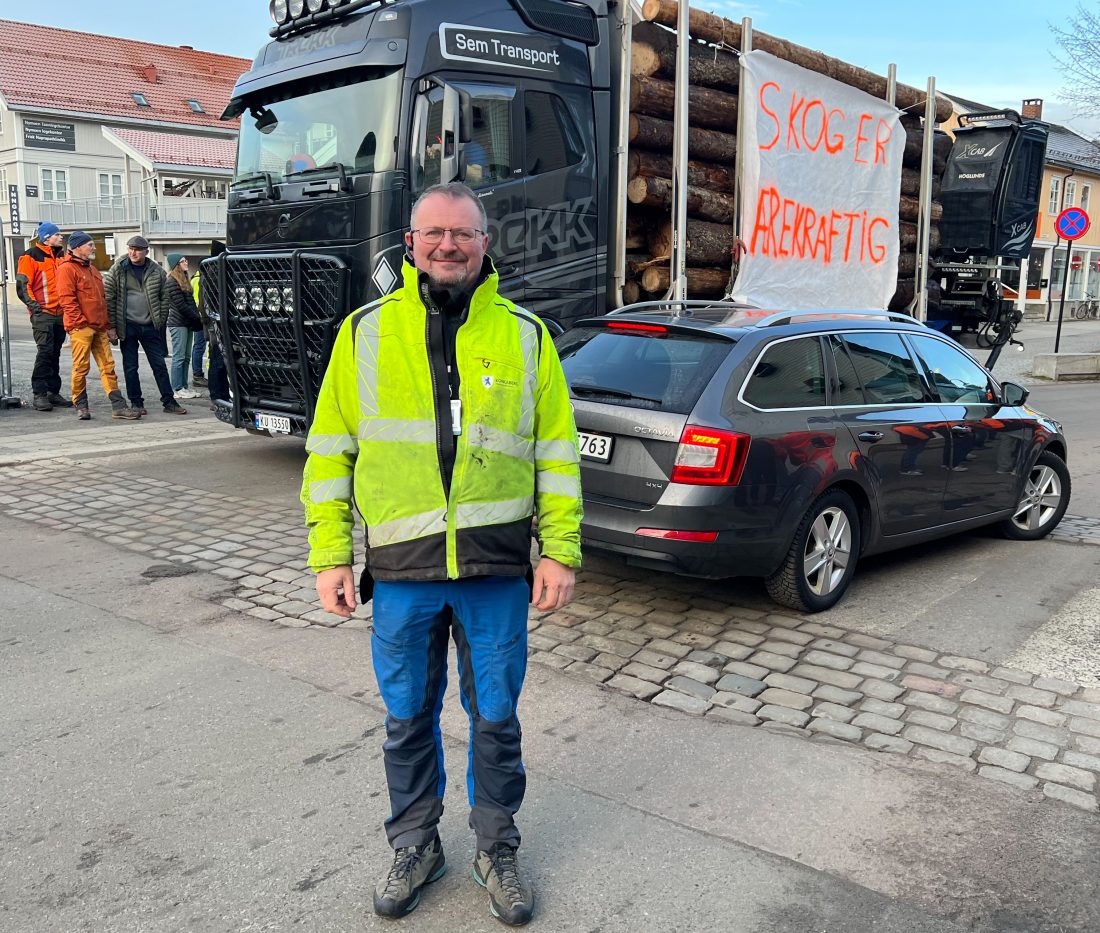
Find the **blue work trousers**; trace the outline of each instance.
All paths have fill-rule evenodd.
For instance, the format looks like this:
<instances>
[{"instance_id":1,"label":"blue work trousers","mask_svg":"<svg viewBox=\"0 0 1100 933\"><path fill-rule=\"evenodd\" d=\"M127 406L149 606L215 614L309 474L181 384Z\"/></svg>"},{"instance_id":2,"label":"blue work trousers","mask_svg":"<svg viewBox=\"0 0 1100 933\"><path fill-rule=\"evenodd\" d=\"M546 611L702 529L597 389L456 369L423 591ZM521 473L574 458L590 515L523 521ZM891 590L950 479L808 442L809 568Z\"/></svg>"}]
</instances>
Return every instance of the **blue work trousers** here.
<instances>
[{"instance_id":1,"label":"blue work trousers","mask_svg":"<svg viewBox=\"0 0 1100 933\"><path fill-rule=\"evenodd\" d=\"M446 581L376 581L374 588L372 655L376 678L388 713L383 750L392 813L385 826L393 848L425 844L434 838L442 813L446 777L439 721L446 685L449 636L456 647L462 705L471 719L467 776L470 819L480 850L488 850L496 841L518 846L521 840L513 818L522 803L526 782L521 753L521 732L516 710L527 662L527 619L530 590L525 578L496 576Z\"/></svg>"}]
</instances>

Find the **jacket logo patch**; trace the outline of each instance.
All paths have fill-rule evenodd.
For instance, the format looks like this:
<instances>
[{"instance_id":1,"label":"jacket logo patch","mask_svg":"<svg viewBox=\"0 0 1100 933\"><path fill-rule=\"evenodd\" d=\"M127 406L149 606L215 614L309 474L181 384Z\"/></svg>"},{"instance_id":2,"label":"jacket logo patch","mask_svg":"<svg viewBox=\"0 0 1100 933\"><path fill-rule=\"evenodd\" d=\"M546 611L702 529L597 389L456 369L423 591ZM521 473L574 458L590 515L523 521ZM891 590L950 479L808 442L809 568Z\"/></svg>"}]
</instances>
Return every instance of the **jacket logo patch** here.
<instances>
[{"instance_id":1,"label":"jacket logo patch","mask_svg":"<svg viewBox=\"0 0 1100 933\"><path fill-rule=\"evenodd\" d=\"M482 376L482 383L485 388L492 388L494 384L494 376L486 374Z\"/></svg>"}]
</instances>

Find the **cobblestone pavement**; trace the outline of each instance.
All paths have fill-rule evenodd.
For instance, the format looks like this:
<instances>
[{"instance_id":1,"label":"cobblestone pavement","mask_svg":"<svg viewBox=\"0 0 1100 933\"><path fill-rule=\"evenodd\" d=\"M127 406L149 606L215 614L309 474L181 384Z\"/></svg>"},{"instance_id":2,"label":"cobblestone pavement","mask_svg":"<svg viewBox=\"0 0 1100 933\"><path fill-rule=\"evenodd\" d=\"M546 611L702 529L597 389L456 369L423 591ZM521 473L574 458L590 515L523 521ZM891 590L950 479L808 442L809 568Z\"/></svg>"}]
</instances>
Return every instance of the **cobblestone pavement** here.
<instances>
[{"instance_id":1,"label":"cobblestone pavement","mask_svg":"<svg viewBox=\"0 0 1100 933\"><path fill-rule=\"evenodd\" d=\"M750 606L724 597L724 588L687 579L648 573L597 560L579 576L575 602L555 613L532 612L529 624L530 660L652 703L745 726L763 726L949 765L1094 812L1098 810L1097 779L1100 774L1100 689L909 645L897 644L827 624L828 616L791 616L770 611L764 600ZM345 622L316 608L312 574L303 569L304 533L298 508L214 493L61 458L0 467L0 513L43 526L80 532L165 562L159 570L169 576L188 566L224 577L227 589L219 599L224 608L282 625L369 628L367 613ZM1067 517L1062 536L1100 544L1100 520ZM77 490L64 481L77 472L83 478Z\"/></svg>"}]
</instances>

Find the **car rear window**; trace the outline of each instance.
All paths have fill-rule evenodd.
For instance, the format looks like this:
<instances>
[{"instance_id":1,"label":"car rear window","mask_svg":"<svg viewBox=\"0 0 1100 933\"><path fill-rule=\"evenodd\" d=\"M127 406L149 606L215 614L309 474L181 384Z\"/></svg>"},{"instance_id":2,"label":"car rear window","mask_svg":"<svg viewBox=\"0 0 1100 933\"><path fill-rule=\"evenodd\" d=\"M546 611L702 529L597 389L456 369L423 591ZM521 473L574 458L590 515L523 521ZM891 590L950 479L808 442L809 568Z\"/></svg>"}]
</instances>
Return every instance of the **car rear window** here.
<instances>
[{"instance_id":1,"label":"car rear window","mask_svg":"<svg viewBox=\"0 0 1100 933\"><path fill-rule=\"evenodd\" d=\"M609 404L687 414L692 410L709 381L734 344L723 338L674 333L645 333L597 327L576 327L555 340L569 386L577 398L590 398Z\"/></svg>"}]
</instances>

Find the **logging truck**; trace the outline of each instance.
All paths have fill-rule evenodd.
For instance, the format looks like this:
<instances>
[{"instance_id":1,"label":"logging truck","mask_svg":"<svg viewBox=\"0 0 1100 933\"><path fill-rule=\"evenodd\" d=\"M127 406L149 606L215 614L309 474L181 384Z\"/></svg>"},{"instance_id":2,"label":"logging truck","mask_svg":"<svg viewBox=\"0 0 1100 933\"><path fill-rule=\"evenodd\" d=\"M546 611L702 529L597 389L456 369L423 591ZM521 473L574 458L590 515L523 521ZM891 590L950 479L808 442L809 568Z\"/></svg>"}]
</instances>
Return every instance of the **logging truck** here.
<instances>
[{"instance_id":1,"label":"logging truck","mask_svg":"<svg viewBox=\"0 0 1100 933\"><path fill-rule=\"evenodd\" d=\"M232 399L214 401L219 419L254 432L307 433L336 330L350 311L384 295L400 284L410 206L421 191L436 183L461 180L476 192L487 211L491 252L504 294L557 327L640 300L732 296L741 252L783 251L785 205L773 211L775 231L758 245L739 209L740 59L750 44L749 26L695 10L680 15L676 0L470 0L270 0L271 38L237 82L223 119L241 119L236 175L230 187L225 250L202 265L202 295L227 364ZM851 253L854 223L861 223L859 249L896 258L879 307L912 308L924 293L929 257L940 248L940 185L953 143L933 127L951 114L949 105L918 90L773 37L754 33L751 47L887 102L899 122L890 142L897 150L896 215L877 231L855 192L828 217L801 213L796 248L826 256L839 241ZM996 254L954 243L950 259L977 269L982 294L951 309L946 327L987 328L1000 300L986 289ZM834 151L840 107L814 114L815 99L783 117L801 149ZM875 164L884 142L861 123L851 128L855 161Z\"/></svg>"}]
</instances>

